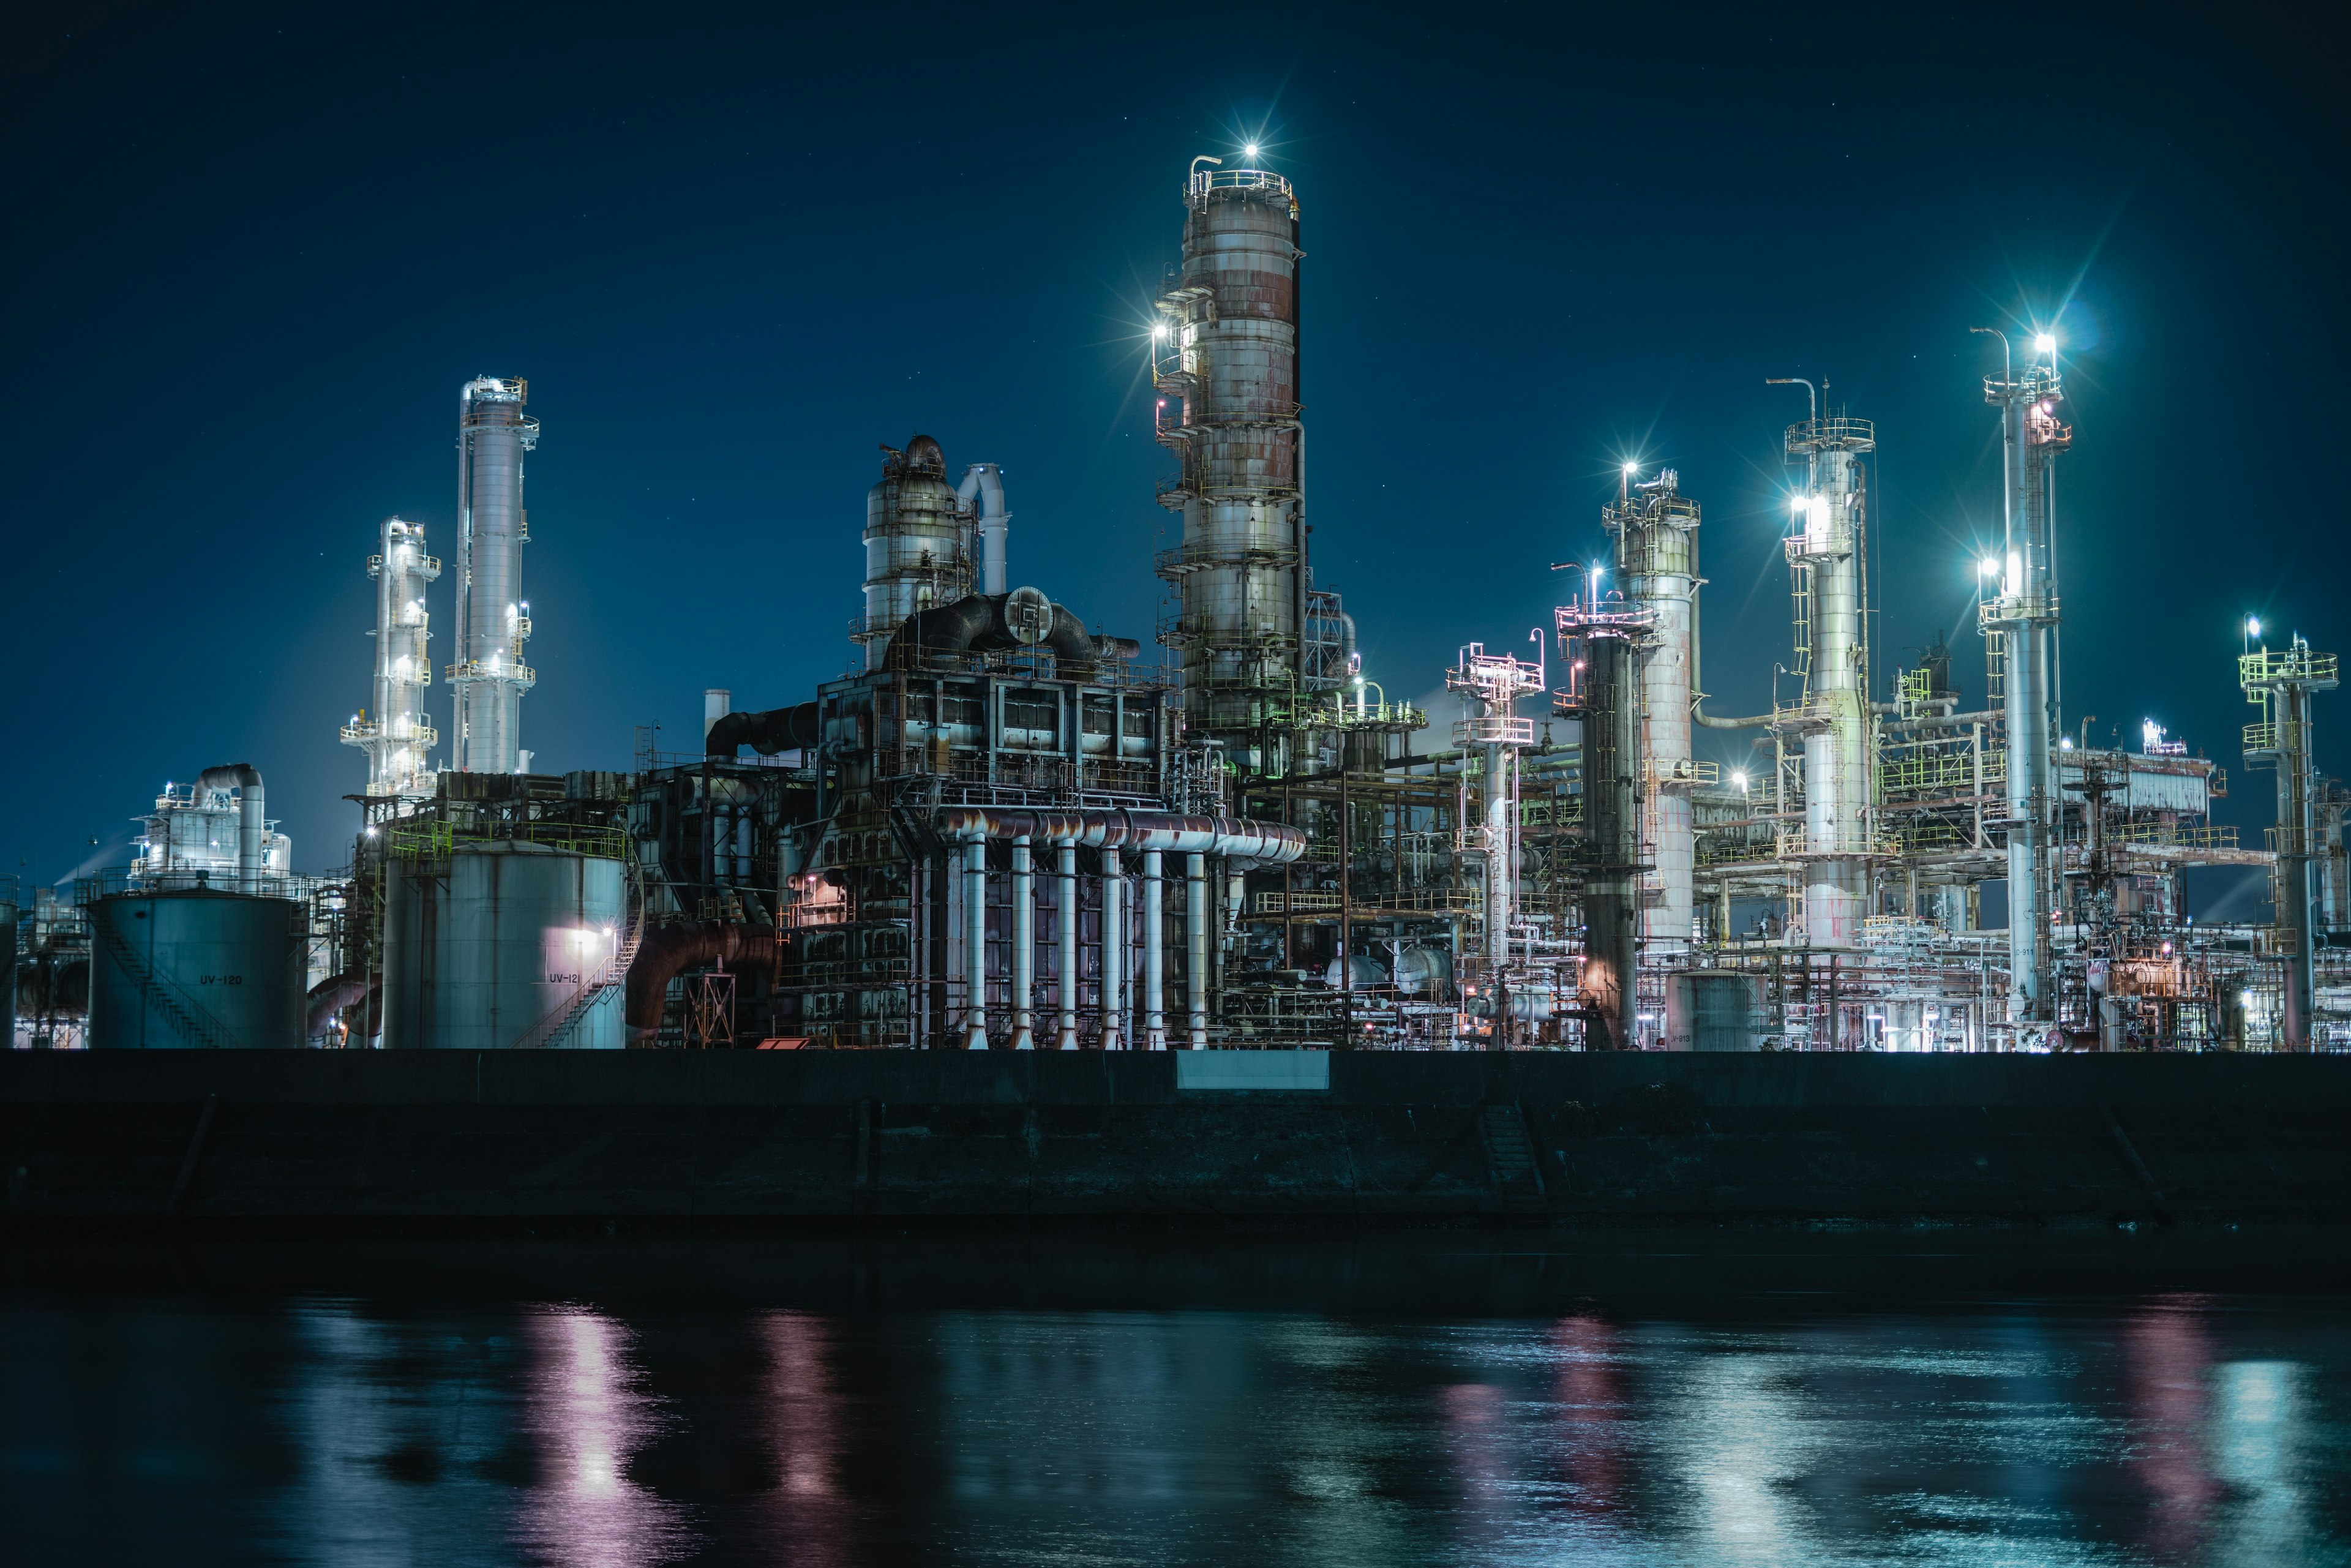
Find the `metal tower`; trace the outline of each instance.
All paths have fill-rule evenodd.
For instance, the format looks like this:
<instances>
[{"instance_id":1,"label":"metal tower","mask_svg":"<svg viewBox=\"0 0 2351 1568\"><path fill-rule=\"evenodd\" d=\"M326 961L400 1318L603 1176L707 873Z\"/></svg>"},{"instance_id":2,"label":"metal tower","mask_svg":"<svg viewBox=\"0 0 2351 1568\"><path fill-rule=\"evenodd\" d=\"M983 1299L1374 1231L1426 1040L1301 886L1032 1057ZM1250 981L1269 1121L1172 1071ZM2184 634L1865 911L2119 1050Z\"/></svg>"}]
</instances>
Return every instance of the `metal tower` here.
<instances>
[{"instance_id":1,"label":"metal tower","mask_svg":"<svg viewBox=\"0 0 2351 1568\"><path fill-rule=\"evenodd\" d=\"M1476 706L1477 712L1455 725L1456 744L1483 749L1482 828L1476 841L1484 857L1484 963L1487 983L1499 987L1510 956L1509 942L1519 879L1518 753L1533 741L1533 720L1516 715L1517 700L1545 688L1543 665L1504 654L1488 654L1481 643L1462 647L1457 664L1447 672L1446 686ZM1507 1013L1498 1011L1494 1039L1499 1046L1507 1031ZM1532 637L1541 653L1542 635L1537 631Z\"/></svg>"},{"instance_id":2,"label":"metal tower","mask_svg":"<svg viewBox=\"0 0 2351 1568\"><path fill-rule=\"evenodd\" d=\"M863 540L867 559L863 614L852 623L852 641L862 643L865 669L882 669L892 641L907 618L920 611L956 602L978 587L972 518L946 475L946 460L936 441L918 434L904 451L883 444L883 476L869 489ZM1002 513L1000 484L993 494L999 528L1009 517Z\"/></svg>"},{"instance_id":3,"label":"metal tower","mask_svg":"<svg viewBox=\"0 0 2351 1568\"><path fill-rule=\"evenodd\" d=\"M1265 774L1287 770L1280 734L1310 690L1302 638L1307 617L1299 384L1298 204L1289 181L1264 169L1202 169L1196 159L1184 192L1187 211L1178 285L1161 298L1154 346L1158 439L1177 454L1181 472L1159 487L1160 503L1183 517L1183 542L1158 559L1157 570L1176 590L1179 612L1162 640L1180 651L1186 726L1200 736L1225 739L1238 762Z\"/></svg>"},{"instance_id":4,"label":"metal tower","mask_svg":"<svg viewBox=\"0 0 2351 1568\"><path fill-rule=\"evenodd\" d=\"M1642 667L1655 631L1655 608L1631 605L1620 596L1604 600L1598 587L1587 580L1587 592L1554 612L1567 685L1554 694L1554 714L1580 721L1584 810L1581 882L1585 930L1578 990L1586 1016L1587 1049L1624 1049L1635 1046L1639 953L1636 926L1644 874L1653 867L1643 862L1638 786L1645 772Z\"/></svg>"},{"instance_id":5,"label":"metal tower","mask_svg":"<svg viewBox=\"0 0 2351 1568\"><path fill-rule=\"evenodd\" d=\"M1691 738L1693 607L1697 586L1695 531L1701 521L1698 504L1677 494L1676 471L1664 468L1653 480L1634 484L1635 465L1625 469L1618 505L1604 509L1604 524L1616 540L1616 564L1628 609L1646 612L1648 632L1633 654L1638 670L1642 808L1646 820L1642 836L1657 879L1658 897L1641 913L1642 944L1651 954L1687 950L1693 940L1694 834L1690 789L1699 782L1713 783L1719 769L1693 761Z\"/></svg>"},{"instance_id":6,"label":"metal tower","mask_svg":"<svg viewBox=\"0 0 2351 1568\"><path fill-rule=\"evenodd\" d=\"M1798 652L1805 688L1799 706L1775 714L1774 729L1802 739L1804 821L1801 834L1785 846L1784 856L1803 862L1803 938L1813 948L1845 948L1855 943L1869 902L1871 857L1880 852L1871 805L1869 664L1865 619L1866 508L1865 471L1858 459L1875 451L1873 423L1821 412L1811 382L1790 381L1814 393L1813 417L1786 430L1785 457L1806 471L1783 549L1805 611L1806 644Z\"/></svg>"},{"instance_id":7,"label":"metal tower","mask_svg":"<svg viewBox=\"0 0 2351 1568\"><path fill-rule=\"evenodd\" d=\"M535 683L535 673L523 661L522 647L532 631L528 601L520 597L520 549L528 538L527 512L523 504L524 455L538 444L539 422L523 413L528 383L520 378L483 378L467 382L461 392L460 453L461 574L458 585L458 659L449 666L455 714L454 768L464 771L511 773L525 770L528 754L519 747L519 708L522 696Z\"/></svg>"},{"instance_id":8,"label":"metal tower","mask_svg":"<svg viewBox=\"0 0 2351 1568\"><path fill-rule=\"evenodd\" d=\"M370 713L358 715L340 731L343 743L362 748L369 760L368 795L373 796L430 794L434 788L430 753L440 737L424 708L424 691L434 681L424 589L441 574L442 561L428 553L423 527L394 516L382 523L379 553L368 559L367 572L377 583L376 653Z\"/></svg>"},{"instance_id":9,"label":"metal tower","mask_svg":"<svg viewBox=\"0 0 2351 1568\"><path fill-rule=\"evenodd\" d=\"M2315 825L2314 801L2315 779L2311 725L2311 696L2339 685L2336 655L2314 653L2298 634L2284 651L2260 650L2244 653L2240 659L2240 683L2249 700L2262 710L2262 719L2244 729L2244 752L2249 767L2274 766L2276 776L2277 822L2269 834L2274 857L2273 897L2279 940L2286 954L2279 1047L2287 1051L2307 1051L2312 1045L2314 899L2310 875Z\"/></svg>"},{"instance_id":10,"label":"metal tower","mask_svg":"<svg viewBox=\"0 0 2351 1568\"><path fill-rule=\"evenodd\" d=\"M2053 759L2062 723L2055 680L2059 606L2053 572L2053 491L2054 458L2071 445L2072 433L2053 413L2063 396L2053 337L2037 339L2034 359L2020 375L2014 371L2005 335L1989 328L1973 329L2002 338L2004 375L1984 381L1987 402L2001 410L2004 465L2005 541L2000 594L1985 601L1980 612L1983 630L2000 635L2004 649L2009 930L2011 952L2010 1018L2017 1021L2045 1021L2054 1017L2051 924L2061 868L2052 831L2060 802Z\"/></svg>"}]
</instances>

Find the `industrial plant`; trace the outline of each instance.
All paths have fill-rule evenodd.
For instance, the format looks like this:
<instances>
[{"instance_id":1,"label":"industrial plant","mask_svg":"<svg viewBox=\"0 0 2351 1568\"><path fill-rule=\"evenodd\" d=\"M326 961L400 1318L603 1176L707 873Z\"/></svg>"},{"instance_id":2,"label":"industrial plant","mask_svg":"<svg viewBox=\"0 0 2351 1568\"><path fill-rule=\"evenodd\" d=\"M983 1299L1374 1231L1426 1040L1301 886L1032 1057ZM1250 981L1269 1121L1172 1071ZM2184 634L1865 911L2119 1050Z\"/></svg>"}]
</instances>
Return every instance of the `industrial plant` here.
<instances>
[{"instance_id":1,"label":"industrial plant","mask_svg":"<svg viewBox=\"0 0 2351 1568\"><path fill-rule=\"evenodd\" d=\"M385 517L373 533L373 668L350 672L359 706L336 739L354 749L355 838L342 872L298 875L255 765L185 758L153 800L130 864L0 904L15 1045L90 1048L1651 1051L2316 1051L2351 1044L2351 914L2342 828L2351 794L2316 768L2314 700L2337 685L2337 658L2248 621L2234 677L2254 715L2241 737L2245 768L2274 775L2275 825L2258 847L2211 819L2228 775L2150 721L2131 747L2102 744L2060 704L2057 467L2073 444L2059 341L1982 329L1984 418L2001 443L2005 538L1977 565L1982 704L1962 706L1948 643L1906 667L1872 646L1877 427L1804 380L1757 385L1785 406L1787 642L1768 712L1710 713L1702 657L1702 503L1672 469L1628 464L1600 514L1613 558L1562 570L1553 622L1524 642L1468 626L1447 670L1366 670L1343 596L1315 576L1301 370L1301 197L1282 173L1200 158L1182 183L1182 250L1148 332L1154 434L1169 459L1155 494L1181 537L1150 560L1166 607L1156 627L1105 627L1021 571L1006 473L919 434L885 447L865 503L863 584L838 584L854 668L811 691L707 692L698 751L639 750L630 771L541 769L525 735L530 632L523 469L541 436L523 378L476 376L460 389L449 571L415 519ZM2218 925L2189 917L2183 874L2212 865L2266 869L2274 920ZM1458 717L1389 699L1443 681ZM1735 732L1736 766L1697 755L1702 731ZM437 682L433 593L455 592Z\"/></svg>"}]
</instances>

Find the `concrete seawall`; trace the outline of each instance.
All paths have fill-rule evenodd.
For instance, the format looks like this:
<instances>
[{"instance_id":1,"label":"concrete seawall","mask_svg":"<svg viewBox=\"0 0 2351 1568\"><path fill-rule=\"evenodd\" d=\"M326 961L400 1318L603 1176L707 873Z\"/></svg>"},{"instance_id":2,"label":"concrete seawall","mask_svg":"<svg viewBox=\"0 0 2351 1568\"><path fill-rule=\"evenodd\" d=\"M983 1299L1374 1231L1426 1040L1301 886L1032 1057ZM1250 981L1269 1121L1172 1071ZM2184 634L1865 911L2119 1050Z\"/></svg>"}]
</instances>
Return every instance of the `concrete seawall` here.
<instances>
[{"instance_id":1,"label":"concrete seawall","mask_svg":"<svg viewBox=\"0 0 2351 1568\"><path fill-rule=\"evenodd\" d=\"M11 1232L80 1234L172 1221L196 1227L320 1229L587 1224L1144 1224L1199 1226L2146 1224L2289 1226L2351 1218L2351 1061L2326 1057L1254 1053L121 1052L0 1055L0 1166Z\"/></svg>"}]
</instances>

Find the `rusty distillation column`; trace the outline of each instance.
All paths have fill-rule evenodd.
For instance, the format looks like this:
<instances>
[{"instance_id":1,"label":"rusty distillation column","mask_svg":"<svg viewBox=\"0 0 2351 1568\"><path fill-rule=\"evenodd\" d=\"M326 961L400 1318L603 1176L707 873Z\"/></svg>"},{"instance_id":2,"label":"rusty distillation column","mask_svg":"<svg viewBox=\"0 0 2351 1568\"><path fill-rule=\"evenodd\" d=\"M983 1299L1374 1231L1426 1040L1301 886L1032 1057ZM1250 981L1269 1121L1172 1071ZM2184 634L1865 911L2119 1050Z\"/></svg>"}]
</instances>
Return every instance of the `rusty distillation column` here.
<instances>
[{"instance_id":1,"label":"rusty distillation column","mask_svg":"<svg viewBox=\"0 0 2351 1568\"><path fill-rule=\"evenodd\" d=\"M1161 554L1156 570L1176 589L1179 613L1162 639L1180 651L1186 727L1203 737L1225 737L1235 761L1254 773L1285 771L1280 735L1294 704L1303 702L1300 666L1305 590L1298 319L1299 210L1290 182L1269 170L1200 166L1217 160L1197 159L1185 188L1186 212L1180 281L1161 298L1153 350L1159 439L1179 457L1180 473L1161 487L1160 502L1183 516L1182 544Z\"/></svg>"}]
</instances>

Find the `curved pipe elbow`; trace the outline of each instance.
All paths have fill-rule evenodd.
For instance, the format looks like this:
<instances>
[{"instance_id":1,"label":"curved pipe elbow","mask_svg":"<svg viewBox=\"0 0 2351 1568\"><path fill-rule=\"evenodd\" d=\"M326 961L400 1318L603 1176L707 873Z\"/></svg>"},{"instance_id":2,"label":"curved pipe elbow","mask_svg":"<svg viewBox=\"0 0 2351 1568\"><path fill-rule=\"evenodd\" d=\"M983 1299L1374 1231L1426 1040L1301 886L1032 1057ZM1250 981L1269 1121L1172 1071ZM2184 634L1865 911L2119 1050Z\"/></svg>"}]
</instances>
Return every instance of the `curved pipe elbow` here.
<instances>
[{"instance_id":1,"label":"curved pipe elbow","mask_svg":"<svg viewBox=\"0 0 2351 1568\"><path fill-rule=\"evenodd\" d=\"M623 1015L628 1044L641 1044L659 1031L670 981L685 968L722 960L736 964L753 958L758 949L772 945L772 928L735 923L706 922L663 927L645 936L629 968L624 986Z\"/></svg>"},{"instance_id":2,"label":"curved pipe elbow","mask_svg":"<svg viewBox=\"0 0 2351 1568\"><path fill-rule=\"evenodd\" d=\"M809 702L795 706L755 713L727 713L713 723L705 745L707 756L731 758L745 745L764 757L814 746L819 739L820 721L818 703Z\"/></svg>"}]
</instances>

